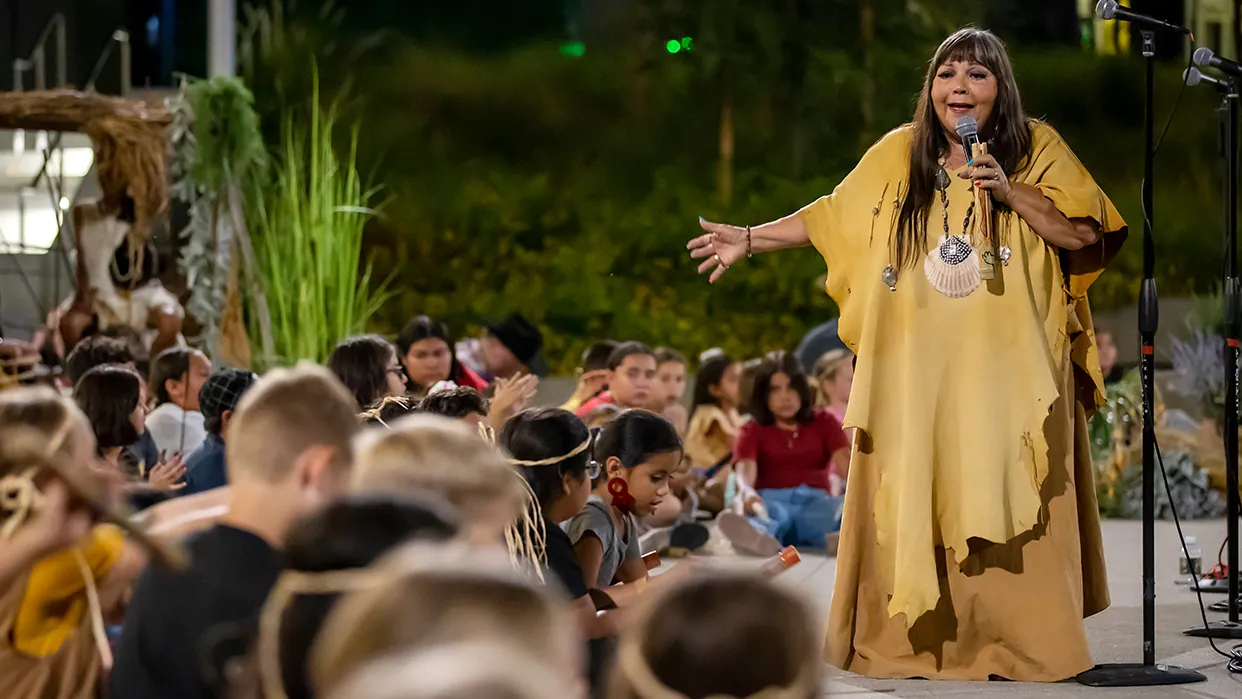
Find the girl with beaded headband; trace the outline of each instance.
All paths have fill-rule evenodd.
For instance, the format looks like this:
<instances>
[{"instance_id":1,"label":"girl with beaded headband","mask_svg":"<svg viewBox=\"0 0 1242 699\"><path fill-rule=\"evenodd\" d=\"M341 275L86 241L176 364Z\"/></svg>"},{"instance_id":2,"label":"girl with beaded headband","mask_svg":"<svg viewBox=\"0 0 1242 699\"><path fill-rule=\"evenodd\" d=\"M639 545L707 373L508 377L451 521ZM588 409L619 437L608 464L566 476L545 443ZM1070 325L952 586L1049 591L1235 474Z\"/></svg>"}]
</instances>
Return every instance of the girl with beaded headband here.
<instances>
[{"instance_id":1,"label":"girl with beaded headband","mask_svg":"<svg viewBox=\"0 0 1242 699\"><path fill-rule=\"evenodd\" d=\"M67 476L81 483L109 480L95 466L95 440L89 424L72 402L48 388L20 388L0 394L0 572L6 591L0 595L0 681L7 697L92 697L112 658L104 631L103 615L118 610L131 583L148 559L139 546L126 539L121 530L111 525L90 526L96 512L85 510L75 487L57 480Z\"/></svg>"},{"instance_id":2,"label":"girl with beaded headband","mask_svg":"<svg viewBox=\"0 0 1242 699\"><path fill-rule=\"evenodd\" d=\"M987 31L968 26L947 37L930 60L912 122L885 135L832 192L794 214L763 226L741 227L702 222L705 233L687 245L713 283L749 254L813 244L827 264L826 288L840 309L839 335L858 358L844 426L856 428L825 658L838 667L869 676L1060 681L1093 667L1082 620L1109 604L1092 467L1087 452L1074 447L1086 440L1087 415L1105 400L1086 291L1126 239L1127 224L1061 136L1049 125L1026 116L1004 43ZM958 127L974 127L987 148L967 152Z\"/></svg>"}]
</instances>

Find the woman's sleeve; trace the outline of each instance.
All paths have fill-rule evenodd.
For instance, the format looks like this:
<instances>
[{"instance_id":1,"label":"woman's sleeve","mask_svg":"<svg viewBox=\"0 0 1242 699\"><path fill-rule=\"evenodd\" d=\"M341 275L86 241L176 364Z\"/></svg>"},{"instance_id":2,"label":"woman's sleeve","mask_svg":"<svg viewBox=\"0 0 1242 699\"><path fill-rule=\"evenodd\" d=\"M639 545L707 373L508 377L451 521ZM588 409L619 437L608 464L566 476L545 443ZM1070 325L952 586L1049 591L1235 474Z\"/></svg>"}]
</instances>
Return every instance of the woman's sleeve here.
<instances>
[{"instance_id":1,"label":"woman's sleeve","mask_svg":"<svg viewBox=\"0 0 1242 699\"><path fill-rule=\"evenodd\" d=\"M874 243L887 246L892 221L897 213L891 202L899 201L900 180L904 178L903 156L908 156L909 129L904 127L891 132L870 148L855 167L830 194L822 197L800 210L796 214L802 221L811 242L824 259L827 267L826 290L840 306L850 293L850 279L860 259Z\"/></svg>"},{"instance_id":2,"label":"woman's sleeve","mask_svg":"<svg viewBox=\"0 0 1242 699\"><path fill-rule=\"evenodd\" d=\"M1076 299L1085 297L1089 287L1117 253L1128 234L1128 226L1113 204L1059 134L1047 124L1037 124L1033 129L1034 138L1032 163L1022 180L1034 187L1054 204L1059 211L1070 220L1088 220L1093 222L1101 236L1098 244L1076 251L1068 251L1068 268L1064 271L1070 293Z\"/></svg>"}]
</instances>

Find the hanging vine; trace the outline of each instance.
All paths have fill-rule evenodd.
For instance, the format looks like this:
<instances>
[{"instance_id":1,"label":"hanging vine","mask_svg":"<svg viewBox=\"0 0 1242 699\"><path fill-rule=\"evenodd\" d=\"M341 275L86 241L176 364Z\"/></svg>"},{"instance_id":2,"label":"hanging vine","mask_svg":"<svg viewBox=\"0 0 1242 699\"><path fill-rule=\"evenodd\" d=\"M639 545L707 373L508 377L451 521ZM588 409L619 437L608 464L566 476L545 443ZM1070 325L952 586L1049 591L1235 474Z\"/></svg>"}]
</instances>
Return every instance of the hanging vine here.
<instances>
[{"instance_id":1,"label":"hanging vine","mask_svg":"<svg viewBox=\"0 0 1242 699\"><path fill-rule=\"evenodd\" d=\"M265 362L270 360L272 349L270 326L262 284L253 262L243 209L248 198L254 194L266 166L266 152L253 106L253 96L238 79L215 78L208 80L183 80L181 93L168 104L174 118L169 133L174 148L172 161L173 195L189 205L189 222L179 235L183 242L180 263L191 292L186 309L203 325L203 333L196 340L217 356L235 365L247 366L251 363L249 341L245 336L243 291L253 299Z\"/></svg>"}]
</instances>

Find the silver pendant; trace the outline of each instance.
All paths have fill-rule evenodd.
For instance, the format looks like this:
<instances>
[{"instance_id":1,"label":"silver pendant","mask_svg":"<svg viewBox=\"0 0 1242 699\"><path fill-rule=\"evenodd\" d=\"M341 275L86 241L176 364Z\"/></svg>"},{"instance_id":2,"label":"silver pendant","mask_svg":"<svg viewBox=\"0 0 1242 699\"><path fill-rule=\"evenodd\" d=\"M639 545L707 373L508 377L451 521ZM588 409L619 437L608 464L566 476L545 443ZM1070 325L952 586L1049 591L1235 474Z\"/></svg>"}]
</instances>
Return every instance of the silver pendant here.
<instances>
[{"instance_id":1,"label":"silver pendant","mask_svg":"<svg viewBox=\"0 0 1242 699\"><path fill-rule=\"evenodd\" d=\"M1009 260L1011 256L1011 249L1007 246L1001 246L998 251L998 256L1004 265L1008 265Z\"/></svg>"},{"instance_id":2,"label":"silver pendant","mask_svg":"<svg viewBox=\"0 0 1242 699\"><path fill-rule=\"evenodd\" d=\"M888 265L883 270L881 274L881 280L891 291L895 291L895 286L898 279L898 274L896 269L892 265Z\"/></svg>"},{"instance_id":3,"label":"silver pendant","mask_svg":"<svg viewBox=\"0 0 1242 699\"><path fill-rule=\"evenodd\" d=\"M943 262L949 265L959 265L974 253L972 246L963 238L958 236L947 236L939 247L940 258Z\"/></svg>"},{"instance_id":4,"label":"silver pendant","mask_svg":"<svg viewBox=\"0 0 1242 699\"><path fill-rule=\"evenodd\" d=\"M951 182L950 178L946 170L942 167L936 172L935 187L937 191L943 191L947 190Z\"/></svg>"}]
</instances>

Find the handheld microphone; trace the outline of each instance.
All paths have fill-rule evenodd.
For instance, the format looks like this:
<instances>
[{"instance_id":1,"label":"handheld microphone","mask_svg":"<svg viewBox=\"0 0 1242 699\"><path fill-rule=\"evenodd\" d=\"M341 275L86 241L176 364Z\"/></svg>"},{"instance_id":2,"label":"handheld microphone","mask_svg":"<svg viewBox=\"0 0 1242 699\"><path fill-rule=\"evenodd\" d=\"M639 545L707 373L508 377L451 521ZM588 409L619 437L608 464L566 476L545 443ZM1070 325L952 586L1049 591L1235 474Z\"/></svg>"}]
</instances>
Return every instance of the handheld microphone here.
<instances>
[{"instance_id":1,"label":"handheld microphone","mask_svg":"<svg viewBox=\"0 0 1242 699\"><path fill-rule=\"evenodd\" d=\"M1232 60L1215 55L1213 51L1207 47L1200 47L1193 53L1193 62L1198 66L1215 68L1233 77L1242 77L1242 66Z\"/></svg>"},{"instance_id":2,"label":"handheld microphone","mask_svg":"<svg viewBox=\"0 0 1242 699\"><path fill-rule=\"evenodd\" d=\"M979 127L976 119L966 114L958 119L955 126L955 130L963 146L969 164L972 164L974 159L974 145L980 143L978 132Z\"/></svg>"},{"instance_id":3,"label":"handheld microphone","mask_svg":"<svg viewBox=\"0 0 1242 699\"><path fill-rule=\"evenodd\" d=\"M1203 83L1213 85L1217 90L1224 91L1229 91L1229 86L1226 82L1204 74L1195 67L1190 67L1185 70L1183 74L1184 83L1188 86L1194 86Z\"/></svg>"},{"instance_id":4,"label":"handheld microphone","mask_svg":"<svg viewBox=\"0 0 1242 699\"><path fill-rule=\"evenodd\" d=\"M1187 28L1153 17L1133 12L1126 8L1120 7L1117 0L1100 0L1096 6L1096 13L1099 18L1106 20L1111 20L1115 19L1159 30L1170 31L1193 36L1192 32Z\"/></svg>"}]
</instances>

